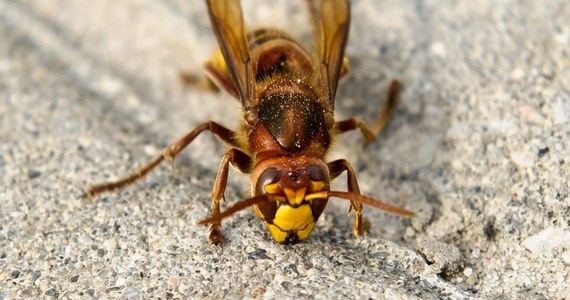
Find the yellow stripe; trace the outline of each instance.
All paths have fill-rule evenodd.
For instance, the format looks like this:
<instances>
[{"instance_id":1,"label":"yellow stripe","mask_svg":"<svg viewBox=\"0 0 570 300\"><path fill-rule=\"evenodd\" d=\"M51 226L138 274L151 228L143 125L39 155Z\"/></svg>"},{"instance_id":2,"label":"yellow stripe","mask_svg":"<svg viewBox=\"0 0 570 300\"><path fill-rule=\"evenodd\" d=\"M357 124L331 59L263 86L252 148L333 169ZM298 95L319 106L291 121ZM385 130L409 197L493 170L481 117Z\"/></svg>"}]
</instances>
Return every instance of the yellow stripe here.
<instances>
[{"instance_id":1,"label":"yellow stripe","mask_svg":"<svg viewBox=\"0 0 570 300\"><path fill-rule=\"evenodd\" d=\"M278 194L281 192L281 188L279 183L275 183L271 184L268 184L264 186L264 189L266 193L273 195Z\"/></svg>"},{"instance_id":2,"label":"yellow stripe","mask_svg":"<svg viewBox=\"0 0 570 300\"><path fill-rule=\"evenodd\" d=\"M311 181L311 190L314 192L320 191L324 189L325 185L326 184L322 181Z\"/></svg>"},{"instance_id":3,"label":"yellow stripe","mask_svg":"<svg viewBox=\"0 0 570 300\"><path fill-rule=\"evenodd\" d=\"M290 205L296 206L301 205L303 201L305 196L306 188L302 188L296 191L291 190L291 189L286 188L285 187L284 192Z\"/></svg>"}]
</instances>

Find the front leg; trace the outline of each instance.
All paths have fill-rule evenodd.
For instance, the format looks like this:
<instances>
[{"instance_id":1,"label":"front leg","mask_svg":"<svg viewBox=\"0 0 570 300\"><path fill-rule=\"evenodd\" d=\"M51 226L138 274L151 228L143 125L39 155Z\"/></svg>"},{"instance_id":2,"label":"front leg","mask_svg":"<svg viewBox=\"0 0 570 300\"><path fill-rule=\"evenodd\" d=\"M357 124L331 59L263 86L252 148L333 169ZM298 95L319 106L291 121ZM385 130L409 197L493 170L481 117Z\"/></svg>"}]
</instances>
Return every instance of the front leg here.
<instances>
[{"instance_id":1,"label":"front leg","mask_svg":"<svg viewBox=\"0 0 570 300\"><path fill-rule=\"evenodd\" d=\"M348 161L343 159L340 159L327 163L329 170L331 178L333 179L339 176L342 172L347 171L347 185L349 193L360 194L359 188L355 173L352 167ZM351 208L354 209L355 213L354 232L356 236L362 236L366 229L363 222L362 211L363 207L361 202L351 200Z\"/></svg>"},{"instance_id":2,"label":"front leg","mask_svg":"<svg viewBox=\"0 0 570 300\"><path fill-rule=\"evenodd\" d=\"M234 138L235 134L234 132L215 122L210 121L200 125L177 141L164 149L162 155L157 157L146 165L135 172L117 181L103 183L92 186L88 189L87 194L91 197L104 192L119 189L129 185L142 178L156 167L165 159L169 161L172 165L175 157L201 133L208 130L217 136L227 144L235 147L236 146Z\"/></svg>"},{"instance_id":3,"label":"front leg","mask_svg":"<svg viewBox=\"0 0 570 300\"><path fill-rule=\"evenodd\" d=\"M220 200L224 198L224 194L227 184L229 165L230 163L240 171L244 173L249 173L249 169L251 164L251 159L249 155L237 149L233 148L227 151L222 160L219 168L212 192L212 216L217 216L220 212ZM209 228L209 243L216 245L223 245L223 237L221 233L221 222L218 221L211 224Z\"/></svg>"}]
</instances>

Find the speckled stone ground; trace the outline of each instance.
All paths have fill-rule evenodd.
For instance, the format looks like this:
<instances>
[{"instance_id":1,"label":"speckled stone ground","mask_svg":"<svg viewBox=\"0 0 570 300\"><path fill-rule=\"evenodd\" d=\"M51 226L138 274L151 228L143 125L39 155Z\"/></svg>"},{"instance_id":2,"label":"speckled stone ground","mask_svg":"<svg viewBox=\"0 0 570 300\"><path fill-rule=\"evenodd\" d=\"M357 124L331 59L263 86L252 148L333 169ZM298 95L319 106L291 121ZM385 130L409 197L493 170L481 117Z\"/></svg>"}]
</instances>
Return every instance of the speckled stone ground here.
<instances>
[{"instance_id":1,"label":"speckled stone ground","mask_svg":"<svg viewBox=\"0 0 570 300\"><path fill-rule=\"evenodd\" d=\"M347 53L351 60L351 74L341 82L337 103L338 118L356 116L371 121L384 100L389 80L400 79L406 86L394 118L377 142L365 147L359 134L348 134L339 139L331 158L348 158L357 170L362 192L417 211L417 218L406 221L369 208L365 212L373 227L365 238L353 238L347 203L332 200L308 241L291 247L275 244L252 211L240 212L223 224L227 243L222 249L207 244L205 230L194 223L208 214L210 189L224 149L213 137L204 135L177 159L174 173L165 164L145 180L122 191L98 197L94 203L81 196L86 185L121 176L150 159L165 146L201 122L212 119L231 127L238 124L239 106L226 95L187 88L179 79L180 72L198 74L216 45L202 1L163 0L88 1L37 0L0 2L0 299L25 298L285 298L509 298L513 299L570 298L570 211L568 198L570 170L570 5L564 0L540 1L353 1L351 35ZM245 18L256 24L289 24L288 28L302 28L306 18L301 7L282 1L258 1L244 1ZM247 178L232 172L226 196L229 203L247 196Z\"/></svg>"}]
</instances>

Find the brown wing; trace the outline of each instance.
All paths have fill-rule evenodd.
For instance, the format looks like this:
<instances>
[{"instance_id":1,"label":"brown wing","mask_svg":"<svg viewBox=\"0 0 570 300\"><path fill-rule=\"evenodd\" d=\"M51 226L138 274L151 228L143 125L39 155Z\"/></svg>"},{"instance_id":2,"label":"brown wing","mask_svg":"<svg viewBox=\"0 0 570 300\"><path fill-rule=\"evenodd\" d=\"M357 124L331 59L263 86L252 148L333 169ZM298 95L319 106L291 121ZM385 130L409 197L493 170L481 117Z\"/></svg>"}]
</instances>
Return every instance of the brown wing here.
<instances>
[{"instance_id":1,"label":"brown wing","mask_svg":"<svg viewBox=\"0 0 570 300\"><path fill-rule=\"evenodd\" d=\"M338 81L343 60L345 47L348 36L350 21L350 9L348 0L307 0L312 20L315 27L319 58L321 63L320 71L322 80L323 97L327 100L332 108L334 108L334 102Z\"/></svg>"},{"instance_id":2,"label":"brown wing","mask_svg":"<svg viewBox=\"0 0 570 300\"><path fill-rule=\"evenodd\" d=\"M243 17L239 0L207 0L208 9L213 29L216 35L221 50L229 71L235 84L243 105L246 109L254 105L254 79L253 68L248 46L246 41Z\"/></svg>"}]
</instances>

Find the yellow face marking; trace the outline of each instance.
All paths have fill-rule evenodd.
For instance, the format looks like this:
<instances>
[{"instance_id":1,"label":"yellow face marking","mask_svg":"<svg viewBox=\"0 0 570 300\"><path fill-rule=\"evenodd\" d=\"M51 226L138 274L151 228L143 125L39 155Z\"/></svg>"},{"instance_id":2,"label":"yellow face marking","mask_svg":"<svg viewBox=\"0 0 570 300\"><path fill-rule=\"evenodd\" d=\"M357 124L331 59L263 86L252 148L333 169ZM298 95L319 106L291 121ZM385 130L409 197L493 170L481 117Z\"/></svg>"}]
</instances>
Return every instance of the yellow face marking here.
<instances>
[{"instance_id":1,"label":"yellow face marking","mask_svg":"<svg viewBox=\"0 0 570 300\"><path fill-rule=\"evenodd\" d=\"M322 181L311 181L311 190L314 192L323 190L325 186L325 183Z\"/></svg>"},{"instance_id":2,"label":"yellow face marking","mask_svg":"<svg viewBox=\"0 0 570 300\"><path fill-rule=\"evenodd\" d=\"M292 189L285 188L284 191L285 194L289 203L296 206L301 205L302 201L303 202L306 190L306 188L302 188L296 191L290 190Z\"/></svg>"},{"instance_id":3,"label":"yellow face marking","mask_svg":"<svg viewBox=\"0 0 570 300\"><path fill-rule=\"evenodd\" d=\"M275 241L279 243L284 243L286 240L288 236L288 232L283 230L276 226L272 224L267 224L269 232L270 232ZM306 227L302 229L296 231L298 239L298 241L302 241L305 240L313 229L315 225L315 223L311 223Z\"/></svg>"},{"instance_id":4,"label":"yellow face marking","mask_svg":"<svg viewBox=\"0 0 570 300\"><path fill-rule=\"evenodd\" d=\"M310 205L306 204L295 208L287 205L281 205L278 209L274 218L273 223L282 229L285 230L301 229L305 227L310 223L314 222L312 211Z\"/></svg>"},{"instance_id":5,"label":"yellow face marking","mask_svg":"<svg viewBox=\"0 0 570 300\"><path fill-rule=\"evenodd\" d=\"M271 194L273 195L278 194L281 192L281 188L279 183L274 183L272 184L268 184L264 186L264 189L266 193Z\"/></svg>"},{"instance_id":6,"label":"yellow face marking","mask_svg":"<svg viewBox=\"0 0 570 300\"><path fill-rule=\"evenodd\" d=\"M278 242L283 243L287 239L288 231L295 231L300 241L306 239L314 227L315 223L310 205L306 204L298 207L293 207L286 205L279 206L272 224L267 224L269 230L274 239Z\"/></svg>"},{"instance_id":7,"label":"yellow face marking","mask_svg":"<svg viewBox=\"0 0 570 300\"><path fill-rule=\"evenodd\" d=\"M278 227L272 224L267 224L268 229L274 240L280 243L284 243L288 235L287 232L282 230Z\"/></svg>"},{"instance_id":8,"label":"yellow face marking","mask_svg":"<svg viewBox=\"0 0 570 300\"><path fill-rule=\"evenodd\" d=\"M313 229L316 223L314 222L313 221L310 225L305 228L297 231L297 236L298 234L299 241L305 240Z\"/></svg>"},{"instance_id":9,"label":"yellow face marking","mask_svg":"<svg viewBox=\"0 0 570 300\"><path fill-rule=\"evenodd\" d=\"M322 192L317 192L306 195L305 200L310 201L316 199L328 199L328 196L327 191L320 191Z\"/></svg>"}]
</instances>

